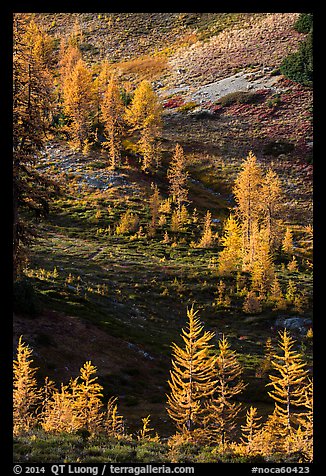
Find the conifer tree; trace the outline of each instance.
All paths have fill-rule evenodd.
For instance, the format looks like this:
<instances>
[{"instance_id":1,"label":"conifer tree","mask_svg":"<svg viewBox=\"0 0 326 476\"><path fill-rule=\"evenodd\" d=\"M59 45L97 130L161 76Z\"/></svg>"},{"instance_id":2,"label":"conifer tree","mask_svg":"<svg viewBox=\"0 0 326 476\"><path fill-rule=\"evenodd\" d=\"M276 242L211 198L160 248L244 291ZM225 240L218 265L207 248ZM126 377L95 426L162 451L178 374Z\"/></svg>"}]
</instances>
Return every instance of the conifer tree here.
<instances>
[{"instance_id":1,"label":"conifer tree","mask_svg":"<svg viewBox=\"0 0 326 476\"><path fill-rule=\"evenodd\" d=\"M249 314L260 314L262 311L261 299L257 296L257 293L253 290L251 289L247 294L244 300L243 306L242 309L244 313Z\"/></svg>"},{"instance_id":2,"label":"conifer tree","mask_svg":"<svg viewBox=\"0 0 326 476\"><path fill-rule=\"evenodd\" d=\"M154 164L158 162L158 153L157 140L159 136L161 128L161 120L162 108L157 96L153 90L151 85L146 79L140 83L136 89L130 106L127 108L125 116L126 121L131 127L131 131L138 131L140 135L138 142L139 151L142 156L142 169L146 172L153 168Z\"/></svg>"},{"instance_id":3,"label":"conifer tree","mask_svg":"<svg viewBox=\"0 0 326 476\"><path fill-rule=\"evenodd\" d=\"M269 232L267 228L258 231L252 235L252 239L255 240L254 249L255 250L252 258L251 271L252 289L260 291L262 295L265 295L269 290L274 278L274 267L270 247Z\"/></svg>"},{"instance_id":4,"label":"conifer tree","mask_svg":"<svg viewBox=\"0 0 326 476\"><path fill-rule=\"evenodd\" d=\"M283 240L282 245L282 249L287 255L291 255L293 252L293 241L292 232L290 228L288 227L286 227L286 229Z\"/></svg>"},{"instance_id":5,"label":"conifer tree","mask_svg":"<svg viewBox=\"0 0 326 476\"><path fill-rule=\"evenodd\" d=\"M61 384L60 390L55 390L44 406L41 416L41 425L44 431L52 433L59 433L63 432L72 433L80 428L80 423L74 407L74 402L70 385L65 385Z\"/></svg>"},{"instance_id":6,"label":"conifer tree","mask_svg":"<svg viewBox=\"0 0 326 476\"><path fill-rule=\"evenodd\" d=\"M269 300L273 302L274 304L274 310L285 310L286 308L286 301L284 296L278 279L276 275L274 277L273 283L272 283L269 295Z\"/></svg>"},{"instance_id":7,"label":"conifer tree","mask_svg":"<svg viewBox=\"0 0 326 476\"><path fill-rule=\"evenodd\" d=\"M142 427L139 431L137 436L137 440L140 441L154 442L158 442L159 441L159 437L157 433L155 434L157 435L153 436L151 434L153 430L154 429L150 427L150 415L146 416L148 417L142 418Z\"/></svg>"},{"instance_id":8,"label":"conifer tree","mask_svg":"<svg viewBox=\"0 0 326 476\"><path fill-rule=\"evenodd\" d=\"M110 165L112 169L120 165L121 156L122 140L124 121L124 105L121 98L117 82L115 77L112 73L109 83L105 92L101 108L101 112L104 128L105 135L108 141L107 143L110 159Z\"/></svg>"},{"instance_id":9,"label":"conifer tree","mask_svg":"<svg viewBox=\"0 0 326 476\"><path fill-rule=\"evenodd\" d=\"M187 203L188 195L187 182L188 178L188 174L186 170L186 161L183 149L178 143L175 148L175 151L169 166L167 173L169 184L169 190L172 201L176 203L180 211L182 204Z\"/></svg>"},{"instance_id":10,"label":"conifer tree","mask_svg":"<svg viewBox=\"0 0 326 476\"><path fill-rule=\"evenodd\" d=\"M170 393L167 397L167 412L176 425L179 431L183 432L188 432L193 430L200 425L202 416L204 409L203 405L205 400L213 393L216 382L216 378L214 370L215 358L209 354L212 347L211 341L213 337L213 333L204 330L196 313L192 307L187 313L188 321L187 328L183 329L181 335L185 345L183 349L175 344L172 345L173 351L172 370L170 372L170 379L168 383L170 387Z\"/></svg>"},{"instance_id":11,"label":"conifer tree","mask_svg":"<svg viewBox=\"0 0 326 476\"><path fill-rule=\"evenodd\" d=\"M31 428L36 425L37 421L36 412L36 408L40 399L40 391L38 390L35 375L37 369L32 367L33 359L31 358L32 354L32 351L29 346L24 343L21 335L18 342L16 358L13 363L13 432L16 435L26 432Z\"/></svg>"},{"instance_id":12,"label":"conifer tree","mask_svg":"<svg viewBox=\"0 0 326 476\"><path fill-rule=\"evenodd\" d=\"M125 430L124 420L123 416L118 413L117 401L117 397L111 397L108 401L106 414L104 422L104 426L108 435L108 436L112 436L119 439L124 436Z\"/></svg>"},{"instance_id":13,"label":"conifer tree","mask_svg":"<svg viewBox=\"0 0 326 476\"><path fill-rule=\"evenodd\" d=\"M23 216L23 211L27 210L37 218L48 215L49 209L49 198L58 190L53 181L40 174L35 166L40 153L44 146L46 133L50 128L53 112L53 79L47 63L48 59L48 51L43 47L48 41L45 33L32 22L28 22L25 14L14 14L13 34L13 268L14 280L20 274L26 262L27 248L36 233L36 229L31 220L27 221Z\"/></svg>"},{"instance_id":14,"label":"conifer tree","mask_svg":"<svg viewBox=\"0 0 326 476\"><path fill-rule=\"evenodd\" d=\"M293 435L294 424L293 419L299 407L303 406L306 400L307 376L306 364L303 362L301 354L293 349L295 342L290 336L285 328L284 330L279 332L280 337L279 346L282 355L275 355L272 364L275 374L270 376L270 382L268 385L273 388L268 394L275 401L274 416L274 421L276 425L276 429L273 437L277 438L282 448L285 452L289 453L291 449L291 439Z\"/></svg>"},{"instance_id":15,"label":"conifer tree","mask_svg":"<svg viewBox=\"0 0 326 476\"><path fill-rule=\"evenodd\" d=\"M200 248L207 248L212 246L214 241L211 226L212 221L211 216L211 211L207 210L204 221L204 224L202 236L198 244L199 249Z\"/></svg>"},{"instance_id":16,"label":"conifer tree","mask_svg":"<svg viewBox=\"0 0 326 476\"><path fill-rule=\"evenodd\" d=\"M257 219L259 214L260 188L262 180L262 174L260 166L257 164L257 160L253 153L249 152L247 159L243 163L241 171L236 179L233 191L237 205L237 212L241 222L243 242L243 263L244 269L251 265L250 242L253 230L253 224Z\"/></svg>"},{"instance_id":17,"label":"conifer tree","mask_svg":"<svg viewBox=\"0 0 326 476\"><path fill-rule=\"evenodd\" d=\"M249 410L247 410L246 417L246 424L241 426L242 432L242 436L241 441L245 444L247 453L251 454L257 449L257 445L255 443L255 439L261 426L259 422L261 419L261 417L257 417L257 408L250 406Z\"/></svg>"},{"instance_id":18,"label":"conifer tree","mask_svg":"<svg viewBox=\"0 0 326 476\"><path fill-rule=\"evenodd\" d=\"M160 194L157 185L152 185L153 193L150 198L149 202L151 217L151 222L150 226L151 234L154 235L158 224L159 212L161 200Z\"/></svg>"},{"instance_id":19,"label":"conifer tree","mask_svg":"<svg viewBox=\"0 0 326 476\"><path fill-rule=\"evenodd\" d=\"M209 438L219 444L223 450L235 427L236 423L236 418L241 408L241 403L233 401L234 397L244 391L245 385L242 379L242 369L234 351L230 350L230 345L224 334L218 343L219 349L219 353L216 359L216 372L215 379L217 379L214 392L211 397L206 406L205 425L208 431Z\"/></svg>"},{"instance_id":20,"label":"conifer tree","mask_svg":"<svg viewBox=\"0 0 326 476\"><path fill-rule=\"evenodd\" d=\"M236 271L240 271L242 266L242 245L241 230L234 216L231 214L227 220L224 227L224 233L221 242L223 249L219 254L218 259L218 271L220 275L226 275L232 272Z\"/></svg>"},{"instance_id":21,"label":"conifer tree","mask_svg":"<svg viewBox=\"0 0 326 476\"><path fill-rule=\"evenodd\" d=\"M283 197L280 178L272 169L269 169L267 173L263 178L260 190L260 197L259 206L261 207L262 219L261 218L262 225L267 231L267 235L270 248L273 251L279 243L280 229L280 212L282 209L282 201Z\"/></svg>"},{"instance_id":22,"label":"conifer tree","mask_svg":"<svg viewBox=\"0 0 326 476\"><path fill-rule=\"evenodd\" d=\"M85 62L82 59L78 60L69 77L63 81L63 99L64 111L71 119L71 123L68 128L68 130L74 144L81 150L91 131L92 120L94 115L94 93L92 75Z\"/></svg>"},{"instance_id":23,"label":"conifer tree","mask_svg":"<svg viewBox=\"0 0 326 476\"><path fill-rule=\"evenodd\" d=\"M97 381L99 377L95 376L97 369L90 361L87 361L80 370L80 377L72 381L72 394L74 411L77 416L78 422L81 428L85 428L92 434L98 430L101 425L103 417L102 407L103 405L101 400L103 388Z\"/></svg>"}]
</instances>

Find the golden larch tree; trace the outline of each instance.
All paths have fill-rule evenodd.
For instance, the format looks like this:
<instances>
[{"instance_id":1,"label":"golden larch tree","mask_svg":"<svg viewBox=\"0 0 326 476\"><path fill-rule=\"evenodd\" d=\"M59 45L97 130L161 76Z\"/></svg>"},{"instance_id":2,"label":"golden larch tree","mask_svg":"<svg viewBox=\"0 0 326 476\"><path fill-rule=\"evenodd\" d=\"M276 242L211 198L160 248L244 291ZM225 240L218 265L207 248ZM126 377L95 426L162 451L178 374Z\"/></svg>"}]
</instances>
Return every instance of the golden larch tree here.
<instances>
[{"instance_id":1,"label":"golden larch tree","mask_svg":"<svg viewBox=\"0 0 326 476\"><path fill-rule=\"evenodd\" d=\"M214 392L206 405L205 425L210 440L218 443L223 451L236 425L236 419L241 409L241 403L233 401L234 397L242 392L246 386L242 379L242 368L235 353L231 348L227 338L223 335L218 343L219 351L215 362L216 370L215 377L216 383Z\"/></svg>"},{"instance_id":2,"label":"golden larch tree","mask_svg":"<svg viewBox=\"0 0 326 476\"><path fill-rule=\"evenodd\" d=\"M187 185L188 177L188 173L186 170L186 162L185 155L183 149L180 144L176 144L175 150L167 172L167 176L169 183L169 190L172 201L176 203L180 211L182 204L188 201L188 190Z\"/></svg>"},{"instance_id":3,"label":"golden larch tree","mask_svg":"<svg viewBox=\"0 0 326 476\"><path fill-rule=\"evenodd\" d=\"M157 185L152 184L151 187L153 191L153 192L149 199L149 206L150 210L151 220L149 227L149 232L150 236L154 236L158 225L159 215L160 206L161 202L161 198Z\"/></svg>"},{"instance_id":4,"label":"golden larch tree","mask_svg":"<svg viewBox=\"0 0 326 476\"><path fill-rule=\"evenodd\" d=\"M167 397L167 411L170 417L182 433L192 431L201 424L201 420L204 410L204 402L211 396L214 391L216 381L215 368L215 357L210 355L212 344L210 343L214 336L212 332L204 331L196 311L192 308L187 311L188 322L186 328L182 329L181 335L184 342L184 349L174 343L172 346L173 351L172 362L172 369L170 372L170 379L168 383L170 387L170 393Z\"/></svg>"},{"instance_id":5,"label":"golden larch tree","mask_svg":"<svg viewBox=\"0 0 326 476\"><path fill-rule=\"evenodd\" d=\"M212 220L211 213L208 209L205 215L202 236L197 246L200 248L208 248L212 246L214 242L214 239L212 229Z\"/></svg>"},{"instance_id":6,"label":"golden larch tree","mask_svg":"<svg viewBox=\"0 0 326 476\"><path fill-rule=\"evenodd\" d=\"M92 75L85 62L82 59L78 60L69 77L64 81L63 88L64 111L71 118L71 123L68 127L68 131L74 144L81 150L91 131L92 120L94 115L94 93Z\"/></svg>"},{"instance_id":7,"label":"golden larch tree","mask_svg":"<svg viewBox=\"0 0 326 476\"><path fill-rule=\"evenodd\" d=\"M308 382L306 364L303 360L301 354L293 349L295 342L288 333L289 332L285 329L279 332L280 339L279 344L281 355L274 354L274 359L272 363L275 374L270 376L270 382L267 386L272 386L272 391L268 392L269 396L275 401L274 416L274 421L276 429L272 437L276 438L282 450L288 453L291 451L291 439L293 435L295 421L300 415L297 410L304 405L306 401L306 396L305 392L308 387Z\"/></svg>"},{"instance_id":8,"label":"golden larch tree","mask_svg":"<svg viewBox=\"0 0 326 476\"><path fill-rule=\"evenodd\" d=\"M103 100L101 106L101 116L104 127L104 132L107 139L107 147L109 152L111 169L114 169L120 165L121 158L122 140L124 125L124 116L125 108L120 93L116 77L112 74L108 85L105 91Z\"/></svg>"},{"instance_id":9,"label":"golden larch tree","mask_svg":"<svg viewBox=\"0 0 326 476\"><path fill-rule=\"evenodd\" d=\"M87 361L80 370L80 376L76 379L72 381L72 393L74 412L76 413L80 428L85 428L93 435L101 426L104 414L102 410L103 406L102 400L103 394L102 396L103 387L97 382L98 378L95 374L97 370L95 366L89 361Z\"/></svg>"},{"instance_id":10,"label":"golden larch tree","mask_svg":"<svg viewBox=\"0 0 326 476\"><path fill-rule=\"evenodd\" d=\"M260 191L262 180L262 172L256 158L252 152L249 152L249 155L242 165L242 169L236 178L233 190L237 207L237 213L240 219L242 230L243 248L243 266L245 271L251 264L252 258L250 251L250 242L253 231L253 223L258 220L259 212Z\"/></svg>"},{"instance_id":11,"label":"golden larch tree","mask_svg":"<svg viewBox=\"0 0 326 476\"><path fill-rule=\"evenodd\" d=\"M287 225L286 229L282 243L282 250L288 255L292 255L293 253L293 238L291 229Z\"/></svg>"},{"instance_id":12,"label":"golden larch tree","mask_svg":"<svg viewBox=\"0 0 326 476\"><path fill-rule=\"evenodd\" d=\"M60 390L55 390L45 404L42 412L40 416L41 425L45 432L58 433L64 432L69 433L73 433L79 429L80 425L74 406L74 402L70 384L66 385L61 384Z\"/></svg>"},{"instance_id":13,"label":"golden larch tree","mask_svg":"<svg viewBox=\"0 0 326 476\"><path fill-rule=\"evenodd\" d=\"M138 142L138 146L139 152L142 156L142 170L148 172L155 164L158 165L158 156L159 152L157 143L161 128L161 123L162 107L149 81L145 80L139 84L134 93L130 106L127 108L125 116L126 121L130 126L132 131L137 131L140 136Z\"/></svg>"},{"instance_id":14,"label":"golden larch tree","mask_svg":"<svg viewBox=\"0 0 326 476\"><path fill-rule=\"evenodd\" d=\"M228 218L225 224L222 238L221 238L220 242L223 247L222 251L218 254L218 271L220 275L227 275L233 272L240 271L242 267L242 242L241 229L235 217L231 214Z\"/></svg>"},{"instance_id":15,"label":"golden larch tree","mask_svg":"<svg viewBox=\"0 0 326 476\"><path fill-rule=\"evenodd\" d=\"M280 214L282 210L284 197L282 191L281 181L278 175L271 169L269 169L263 178L261 185L259 196L259 204L262 216L261 219L262 225L267 231L267 235L270 247L272 251L280 244L281 222Z\"/></svg>"},{"instance_id":16,"label":"golden larch tree","mask_svg":"<svg viewBox=\"0 0 326 476\"><path fill-rule=\"evenodd\" d=\"M241 426L242 432L242 436L241 440L243 444L244 444L246 448L246 452L250 454L254 453L259 449L257 444L255 440L261 427L261 422L260 424L261 417L257 416L257 408L250 406L249 410L247 410L246 415L246 424Z\"/></svg>"},{"instance_id":17,"label":"golden larch tree","mask_svg":"<svg viewBox=\"0 0 326 476\"><path fill-rule=\"evenodd\" d=\"M13 433L16 435L26 432L37 424L37 420L36 411L37 407L40 402L40 392L37 386L35 375L37 368L32 367L33 360L32 358L32 350L28 345L24 343L21 335L18 342L16 358L13 363Z\"/></svg>"},{"instance_id":18,"label":"golden larch tree","mask_svg":"<svg viewBox=\"0 0 326 476\"><path fill-rule=\"evenodd\" d=\"M252 289L259 291L263 296L270 290L274 277L274 267L269 238L269 231L266 227L256 231L251 237L255 242L253 246L254 251L252 256L251 271Z\"/></svg>"}]
</instances>

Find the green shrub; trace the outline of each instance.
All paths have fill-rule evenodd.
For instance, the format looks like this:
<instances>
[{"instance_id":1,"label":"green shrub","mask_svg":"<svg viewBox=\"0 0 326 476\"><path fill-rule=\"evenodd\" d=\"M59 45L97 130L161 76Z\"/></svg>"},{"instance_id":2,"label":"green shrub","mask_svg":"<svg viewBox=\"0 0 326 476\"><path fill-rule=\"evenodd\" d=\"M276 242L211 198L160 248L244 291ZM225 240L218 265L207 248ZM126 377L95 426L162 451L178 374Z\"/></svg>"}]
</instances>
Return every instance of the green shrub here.
<instances>
[{"instance_id":1,"label":"green shrub","mask_svg":"<svg viewBox=\"0 0 326 476\"><path fill-rule=\"evenodd\" d=\"M261 100L261 95L257 93L246 91L238 91L227 94L223 97L219 99L218 103L222 105L224 107L229 106L233 104L250 104L255 103Z\"/></svg>"},{"instance_id":2,"label":"green shrub","mask_svg":"<svg viewBox=\"0 0 326 476\"><path fill-rule=\"evenodd\" d=\"M312 35L312 31L306 39L306 40L302 42L297 52L291 54L284 59L280 66L280 70L282 74L291 80L307 86L311 86L313 79L313 54Z\"/></svg>"},{"instance_id":3,"label":"green shrub","mask_svg":"<svg viewBox=\"0 0 326 476\"><path fill-rule=\"evenodd\" d=\"M275 156L275 157L280 155L289 153L294 150L294 144L284 141L270 141L265 145L263 150L264 154L269 155Z\"/></svg>"},{"instance_id":4,"label":"green shrub","mask_svg":"<svg viewBox=\"0 0 326 476\"><path fill-rule=\"evenodd\" d=\"M309 13L301 13L298 19L295 23L294 25L294 29L300 33L308 33L312 30L313 26L313 14Z\"/></svg>"}]
</instances>

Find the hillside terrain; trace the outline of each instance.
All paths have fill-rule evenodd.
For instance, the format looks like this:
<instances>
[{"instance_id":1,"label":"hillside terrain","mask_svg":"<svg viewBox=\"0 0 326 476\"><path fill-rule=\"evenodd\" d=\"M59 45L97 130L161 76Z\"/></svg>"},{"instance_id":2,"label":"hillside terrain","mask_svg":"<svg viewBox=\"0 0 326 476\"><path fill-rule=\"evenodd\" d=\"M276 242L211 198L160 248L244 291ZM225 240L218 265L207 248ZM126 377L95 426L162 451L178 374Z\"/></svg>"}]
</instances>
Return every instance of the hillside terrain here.
<instances>
[{"instance_id":1,"label":"hillside terrain","mask_svg":"<svg viewBox=\"0 0 326 476\"><path fill-rule=\"evenodd\" d=\"M130 432L138 430L144 417L150 414L152 427L165 439L173 435L174 427L166 411L172 342L182 345L180 333L186 322L187 309L194 305L207 330L214 332L213 345L226 335L242 366L246 389L234 399L244 404L239 423L245 423L245 409L254 404L265 421L274 404L267 391L268 376L260 373L264 361L266 340L270 337L275 351L279 338L278 331L286 327L297 342L295 347L305 357L310 375L312 371L312 343L308 332L312 327L312 271L313 171L312 88L287 79L279 69L284 58L297 50L305 35L292 28L300 14L249 13L245 14L217 13L36 13L33 19L54 38L55 54L59 55L60 40L78 26L82 56L95 75L100 61L107 60L130 96L143 79L149 80L162 105L161 162L156 174L139 169L139 155L134 151L131 135L125 140L121 166L113 171L108 166L108 151L98 146L82 152L72 148L62 133L51 132L35 166L38 173L58 183L60 191L50 203L49 216L37 224L37 236L32 242L24 276L15 289L14 328L14 349L21 335L32 349L39 385L47 375L58 384L76 378L83 363L89 361L96 365L105 400L115 395ZM218 286L221 279L217 266L226 218L237 208L234 193L235 182L250 151L256 156L263 174L271 168L279 176L282 190L282 220L293 233L293 254L298 266L288 267L289 258L280 255L275 260L275 271L284 293L290 280L305 297L303 306L289 305L280 311L265 303L260 313L243 312L244 295L233 277L225 278L229 301L221 305L218 301ZM170 230L171 213L152 236L147 232L151 217L150 198L156 184L163 200L169 197L167 171L177 142L185 152L188 175L188 215L182 228L175 232ZM210 213L214 244L207 248L198 246L207 209ZM116 232L122 216L128 210L138 216L136 230L120 234ZM32 461L42 457L21 439L16 458Z\"/></svg>"}]
</instances>

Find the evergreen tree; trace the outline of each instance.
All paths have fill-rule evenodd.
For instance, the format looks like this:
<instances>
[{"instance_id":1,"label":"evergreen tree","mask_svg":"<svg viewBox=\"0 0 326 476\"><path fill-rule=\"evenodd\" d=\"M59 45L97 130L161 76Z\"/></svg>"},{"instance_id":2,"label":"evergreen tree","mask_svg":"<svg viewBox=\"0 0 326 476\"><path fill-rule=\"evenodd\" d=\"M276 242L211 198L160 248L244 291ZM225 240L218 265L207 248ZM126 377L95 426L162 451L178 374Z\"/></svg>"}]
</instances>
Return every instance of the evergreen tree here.
<instances>
[{"instance_id":1,"label":"evergreen tree","mask_svg":"<svg viewBox=\"0 0 326 476\"><path fill-rule=\"evenodd\" d=\"M26 262L27 248L36 233L36 229L31 219L27 220L26 211L37 219L48 214L50 196L57 191L57 187L53 181L40 174L36 167L36 162L39 155L44 146L46 134L50 127L53 110L53 83L52 76L46 62L48 57L44 46L47 42L47 35L32 22L28 23L25 14L14 14L13 41L13 268L14 280L20 274Z\"/></svg>"},{"instance_id":2,"label":"evergreen tree","mask_svg":"<svg viewBox=\"0 0 326 476\"><path fill-rule=\"evenodd\" d=\"M173 351L172 369L170 372L170 379L168 383L170 387L170 393L167 397L167 411L170 417L177 426L178 430L182 432L188 432L193 430L201 424L201 419L204 409L203 405L205 401L214 391L216 380L214 369L215 358L209 354L212 347L210 343L213 337L213 333L207 331L203 332L203 326L201 325L196 313L193 308L187 310L188 324L187 328L182 330L181 335L185 345L184 349L175 344L172 345Z\"/></svg>"},{"instance_id":3,"label":"evergreen tree","mask_svg":"<svg viewBox=\"0 0 326 476\"><path fill-rule=\"evenodd\" d=\"M101 108L102 119L104 124L104 129L106 137L108 140L107 144L110 157L110 165L112 169L120 165L122 142L122 137L124 121L124 105L121 98L119 89L114 75L112 73L110 81L105 92Z\"/></svg>"},{"instance_id":4,"label":"evergreen tree","mask_svg":"<svg viewBox=\"0 0 326 476\"><path fill-rule=\"evenodd\" d=\"M139 84L134 93L130 106L127 108L125 116L126 121L131 127L131 131L138 131L140 135L138 142L139 151L142 156L142 169L146 172L153 168L154 165L158 163L158 153L157 140L161 130L161 120L162 108L154 91L148 81L144 80Z\"/></svg>"},{"instance_id":5,"label":"evergreen tree","mask_svg":"<svg viewBox=\"0 0 326 476\"><path fill-rule=\"evenodd\" d=\"M16 358L13 363L13 429L14 435L17 435L26 432L31 428L36 425L37 421L36 412L37 405L40 400L40 393L38 389L35 374L37 369L32 367L33 359L31 358L32 354L32 350L22 341L22 337L21 335L18 342Z\"/></svg>"},{"instance_id":6,"label":"evergreen tree","mask_svg":"<svg viewBox=\"0 0 326 476\"><path fill-rule=\"evenodd\" d=\"M180 210L183 203L187 202L188 196L187 182L188 178L188 174L185 169L186 163L184 152L181 146L178 143L175 148L175 151L171 161L167 172L167 176L169 181L169 188L170 194L172 201L176 203L179 209Z\"/></svg>"}]
</instances>

